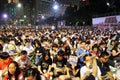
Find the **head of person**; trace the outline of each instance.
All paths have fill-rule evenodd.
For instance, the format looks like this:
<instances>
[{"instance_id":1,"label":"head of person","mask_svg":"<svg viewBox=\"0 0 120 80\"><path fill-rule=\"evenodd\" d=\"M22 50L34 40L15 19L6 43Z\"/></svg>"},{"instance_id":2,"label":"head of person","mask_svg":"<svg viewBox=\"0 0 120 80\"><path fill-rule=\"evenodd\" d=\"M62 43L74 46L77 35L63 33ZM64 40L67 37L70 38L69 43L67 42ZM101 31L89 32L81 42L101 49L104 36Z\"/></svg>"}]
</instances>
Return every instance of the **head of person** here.
<instances>
[{"instance_id":1,"label":"head of person","mask_svg":"<svg viewBox=\"0 0 120 80\"><path fill-rule=\"evenodd\" d=\"M1 38L0 40L0 44L3 45L4 43L4 42Z\"/></svg>"},{"instance_id":2,"label":"head of person","mask_svg":"<svg viewBox=\"0 0 120 80\"><path fill-rule=\"evenodd\" d=\"M115 45L115 40L111 40L110 44L113 45Z\"/></svg>"},{"instance_id":3,"label":"head of person","mask_svg":"<svg viewBox=\"0 0 120 80\"><path fill-rule=\"evenodd\" d=\"M57 59L61 61L61 59L62 61L64 56L64 52L65 51L62 50L58 51L57 55Z\"/></svg>"},{"instance_id":4,"label":"head of person","mask_svg":"<svg viewBox=\"0 0 120 80\"><path fill-rule=\"evenodd\" d=\"M43 55L43 59L45 60L49 60L50 56L50 51L48 50L46 50Z\"/></svg>"},{"instance_id":5,"label":"head of person","mask_svg":"<svg viewBox=\"0 0 120 80\"><path fill-rule=\"evenodd\" d=\"M70 55L71 54L71 50L69 46L66 46L65 49L65 55Z\"/></svg>"},{"instance_id":6,"label":"head of person","mask_svg":"<svg viewBox=\"0 0 120 80\"><path fill-rule=\"evenodd\" d=\"M98 51L98 47L99 46L95 45L93 46L92 47L92 51L97 52Z\"/></svg>"},{"instance_id":7,"label":"head of person","mask_svg":"<svg viewBox=\"0 0 120 80\"><path fill-rule=\"evenodd\" d=\"M37 48L41 47L41 44L39 40L35 39L33 43L35 47L39 47Z\"/></svg>"},{"instance_id":8,"label":"head of person","mask_svg":"<svg viewBox=\"0 0 120 80\"><path fill-rule=\"evenodd\" d=\"M6 41L5 37L1 38L0 36L0 44L3 46L5 43L5 39Z\"/></svg>"},{"instance_id":9,"label":"head of person","mask_svg":"<svg viewBox=\"0 0 120 80\"><path fill-rule=\"evenodd\" d=\"M19 66L17 62L14 61L12 62L8 65L8 75L10 80L11 80L12 76L15 76L15 80L18 80L18 76L20 73L21 72Z\"/></svg>"},{"instance_id":10,"label":"head of person","mask_svg":"<svg viewBox=\"0 0 120 80\"><path fill-rule=\"evenodd\" d=\"M24 76L25 76L25 80L41 80L40 74L38 70L34 68L29 68L27 69L26 70Z\"/></svg>"},{"instance_id":11,"label":"head of person","mask_svg":"<svg viewBox=\"0 0 120 80\"><path fill-rule=\"evenodd\" d=\"M58 47L58 45L57 44L53 44L52 46L52 50L57 51Z\"/></svg>"},{"instance_id":12,"label":"head of person","mask_svg":"<svg viewBox=\"0 0 120 80\"><path fill-rule=\"evenodd\" d=\"M120 48L120 42L117 42L116 46L119 50Z\"/></svg>"},{"instance_id":13,"label":"head of person","mask_svg":"<svg viewBox=\"0 0 120 80\"><path fill-rule=\"evenodd\" d=\"M3 51L3 47L0 43L0 51Z\"/></svg>"},{"instance_id":14,"label":"head of person","mask_svg":"<svg viewBox=\"0 0 120 80\"><path fill-rule=\"evenodd\" d=\"M60 40L58 43L58 46L61 47L63 46L63 41Z\"/></svg>"},{"instance_id":15,"label":"head of person","mask_svg":"<svg viewBox=\"0 0 120 80\"><path fill-rule=\"evenodd\" d=\"M16 46L20 46L21 44L21 42L17 42L19 41L15 42Z\"/></svg>"},{"instance_id":16,"label":"head of person","mask_svg":"<svg viewBox=\"0 0 120 80\"><path fill-rule=\"evenodd\" d=\"M81 43L81 48L85 48L86 46L86 44L83 40Z\"/></svg>"},{"instance_id":17,"label":"head of person","mask_svg":"<svg viewBox=\"0 0 120 80\"><path fill-rule=\"evenodd\" d=\"M26 59L27 55L27 51L23 50L24 51L21 51L20 55L21 53L21 59L24 60Z\"/></svg>"},{"instance_id":18,"label":"head of person","mask_svg":"<svg viewBox=\"0 0 120 80\"><path fill-rule=\"evenodd\" d=\"M105 43L101 42L99 45L99 48L103 49L104 47L105 49Z\"/></svg>"},{"instance_id":19,"label":"head of person","mask_svg":"<svg viewBox=\"0 0 120 80\"><path fill-rule=\"evenodd\" d=\"M28 39L26 39L25 44L26 47L29 47L30 45L30 40Z\"/></svg>"},{"instance_id":20,"label":"head of person","mask_svg":"<svg viewBox=\"0 0 120 80\"><path fill-rule=\"evenodd\" d=\"M102 63L106 63L108 61L109 57L109 53L105 51L106 52L102 52L100 56L99 57L99 58Z\"/></svg>"},{"instance_id":21,"label":"head of person","mask_svg":"<svg viewBox=\"0 0 120 80\"><path fill-rule=\"evenodd\" d=\"M85 54L83 58L85 64L88 68L92 68L92 66L93 60L91 55Z\"/></svg>"},{"instance_id":22,"label":"head of person","mask_svg":"<svg viewBox=\"0 0 120 80\"><path fill-rule=\"evenodd\" d=\"M0 59L4 60L8 60L6 59L10 58L10 56L7 52L3 52L1 53L0 54Z\"/></svg>"}]
</instances>

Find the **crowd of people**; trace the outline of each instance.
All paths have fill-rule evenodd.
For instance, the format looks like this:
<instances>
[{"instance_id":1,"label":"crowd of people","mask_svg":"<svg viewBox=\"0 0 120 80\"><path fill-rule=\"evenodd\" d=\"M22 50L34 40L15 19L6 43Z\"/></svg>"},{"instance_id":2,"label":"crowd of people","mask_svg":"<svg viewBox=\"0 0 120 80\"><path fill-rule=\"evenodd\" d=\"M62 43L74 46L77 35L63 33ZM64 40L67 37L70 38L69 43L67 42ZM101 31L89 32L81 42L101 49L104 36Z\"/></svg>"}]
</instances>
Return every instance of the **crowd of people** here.
<instances>
[{"instance_id":1,"label":"crowd of people","mask_svg":"<svg viewBox=\"0 0 120 80\"><path fill-rule=\"evenodd\" d=\"M5 27L7 28L0 28L0 80L119 80L120 76L116 74L120 67L119 62L120 64L120 33L114 30L110 30L108 29L104 30L100 30L96 28L86 27L82 27L78 29L59 29L55 30L47 29L25 28L9 27Z\"/></svg>"}]
</instances>

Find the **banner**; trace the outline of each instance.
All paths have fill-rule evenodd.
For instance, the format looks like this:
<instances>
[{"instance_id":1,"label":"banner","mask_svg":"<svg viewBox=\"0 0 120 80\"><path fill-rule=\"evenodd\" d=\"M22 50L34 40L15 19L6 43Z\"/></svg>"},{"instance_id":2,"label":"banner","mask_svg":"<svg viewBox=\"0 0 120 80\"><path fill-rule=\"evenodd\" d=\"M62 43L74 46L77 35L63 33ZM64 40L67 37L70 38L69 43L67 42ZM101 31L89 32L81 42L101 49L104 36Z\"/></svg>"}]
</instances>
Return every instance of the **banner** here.
<instances>
[{"instance_id":1,"label":"banner","mask_svg":"<svg viewBox=\"0 0 120 80\"><path fill-rule=\"evenodd\" d=\"M115 15L117 16L108 16L104 17L94 18L92 19L92 23L94 27L103 28L105 29L108 28L114 29L112 28L120 29L120 15Z\"/></svg>"}]
</instances>

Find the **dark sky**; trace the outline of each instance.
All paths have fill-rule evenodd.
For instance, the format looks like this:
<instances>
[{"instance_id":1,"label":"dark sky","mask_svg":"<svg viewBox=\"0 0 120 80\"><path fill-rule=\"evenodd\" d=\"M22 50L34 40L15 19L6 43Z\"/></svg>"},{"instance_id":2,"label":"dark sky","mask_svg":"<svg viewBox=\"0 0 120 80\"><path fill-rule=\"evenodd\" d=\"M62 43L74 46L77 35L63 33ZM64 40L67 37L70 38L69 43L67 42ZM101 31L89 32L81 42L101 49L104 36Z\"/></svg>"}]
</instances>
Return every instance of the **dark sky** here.
<instances>
[{"instance_id":1,"label":"dark sky","mask_svg":"<svg viewBox=\"0 0 120 80\"><path fill-rule=\"evenodd\" d=\"M120 11L120 0L89 0L89 5L93 8L97 8L95 9L99 10L103 9L104 11L104 8L109 8L111 11L114 10ZM31 5L31 7L35 6L35 0L19 0L20 2L26 4L27 3ZM5 5L3 5L7 3L7 0L0 0L0 13L3 9L4 10ZM61 3L71 3L71 1L74 2L81 1L79 0L55 0ZM106 6L106 2L109 2L110 4L110 6L108 6L110 7ZM88 0L86 0L86 1L87 1Z\"/></svg>"},{"instance_id":2,"label":"dark sky","mask_svg":"<svg viewBox=\"0 0 120 80\"><path fill-rule=\"evenodd\" d=\"M7 0L0 0L0 11L3 10L4 4L8 3L7 2Z\"/></svg>"}]
</instances>

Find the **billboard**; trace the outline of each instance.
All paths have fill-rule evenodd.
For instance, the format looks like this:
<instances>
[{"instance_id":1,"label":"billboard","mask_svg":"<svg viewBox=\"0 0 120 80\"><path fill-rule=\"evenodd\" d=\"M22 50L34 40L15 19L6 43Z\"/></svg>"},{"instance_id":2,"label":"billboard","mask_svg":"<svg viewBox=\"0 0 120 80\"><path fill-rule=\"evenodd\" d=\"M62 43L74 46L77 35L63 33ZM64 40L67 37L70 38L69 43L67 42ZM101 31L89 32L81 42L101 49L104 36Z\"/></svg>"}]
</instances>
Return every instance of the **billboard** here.
<instances>
[{"instance_id":1,"label":"billboard","mask_svg":"<svg viewBox=\"0 0 120 80\"><path fill-rule=\"evenodd\" d=\"M107 28L112 28L110 29L117 28L117 29L120 28L120 15L116 15L114 16L108 16L104 17L94 18L92 19L92 23L94 27L102 28L106 29Z\"/></svg>"}]
</instances>

